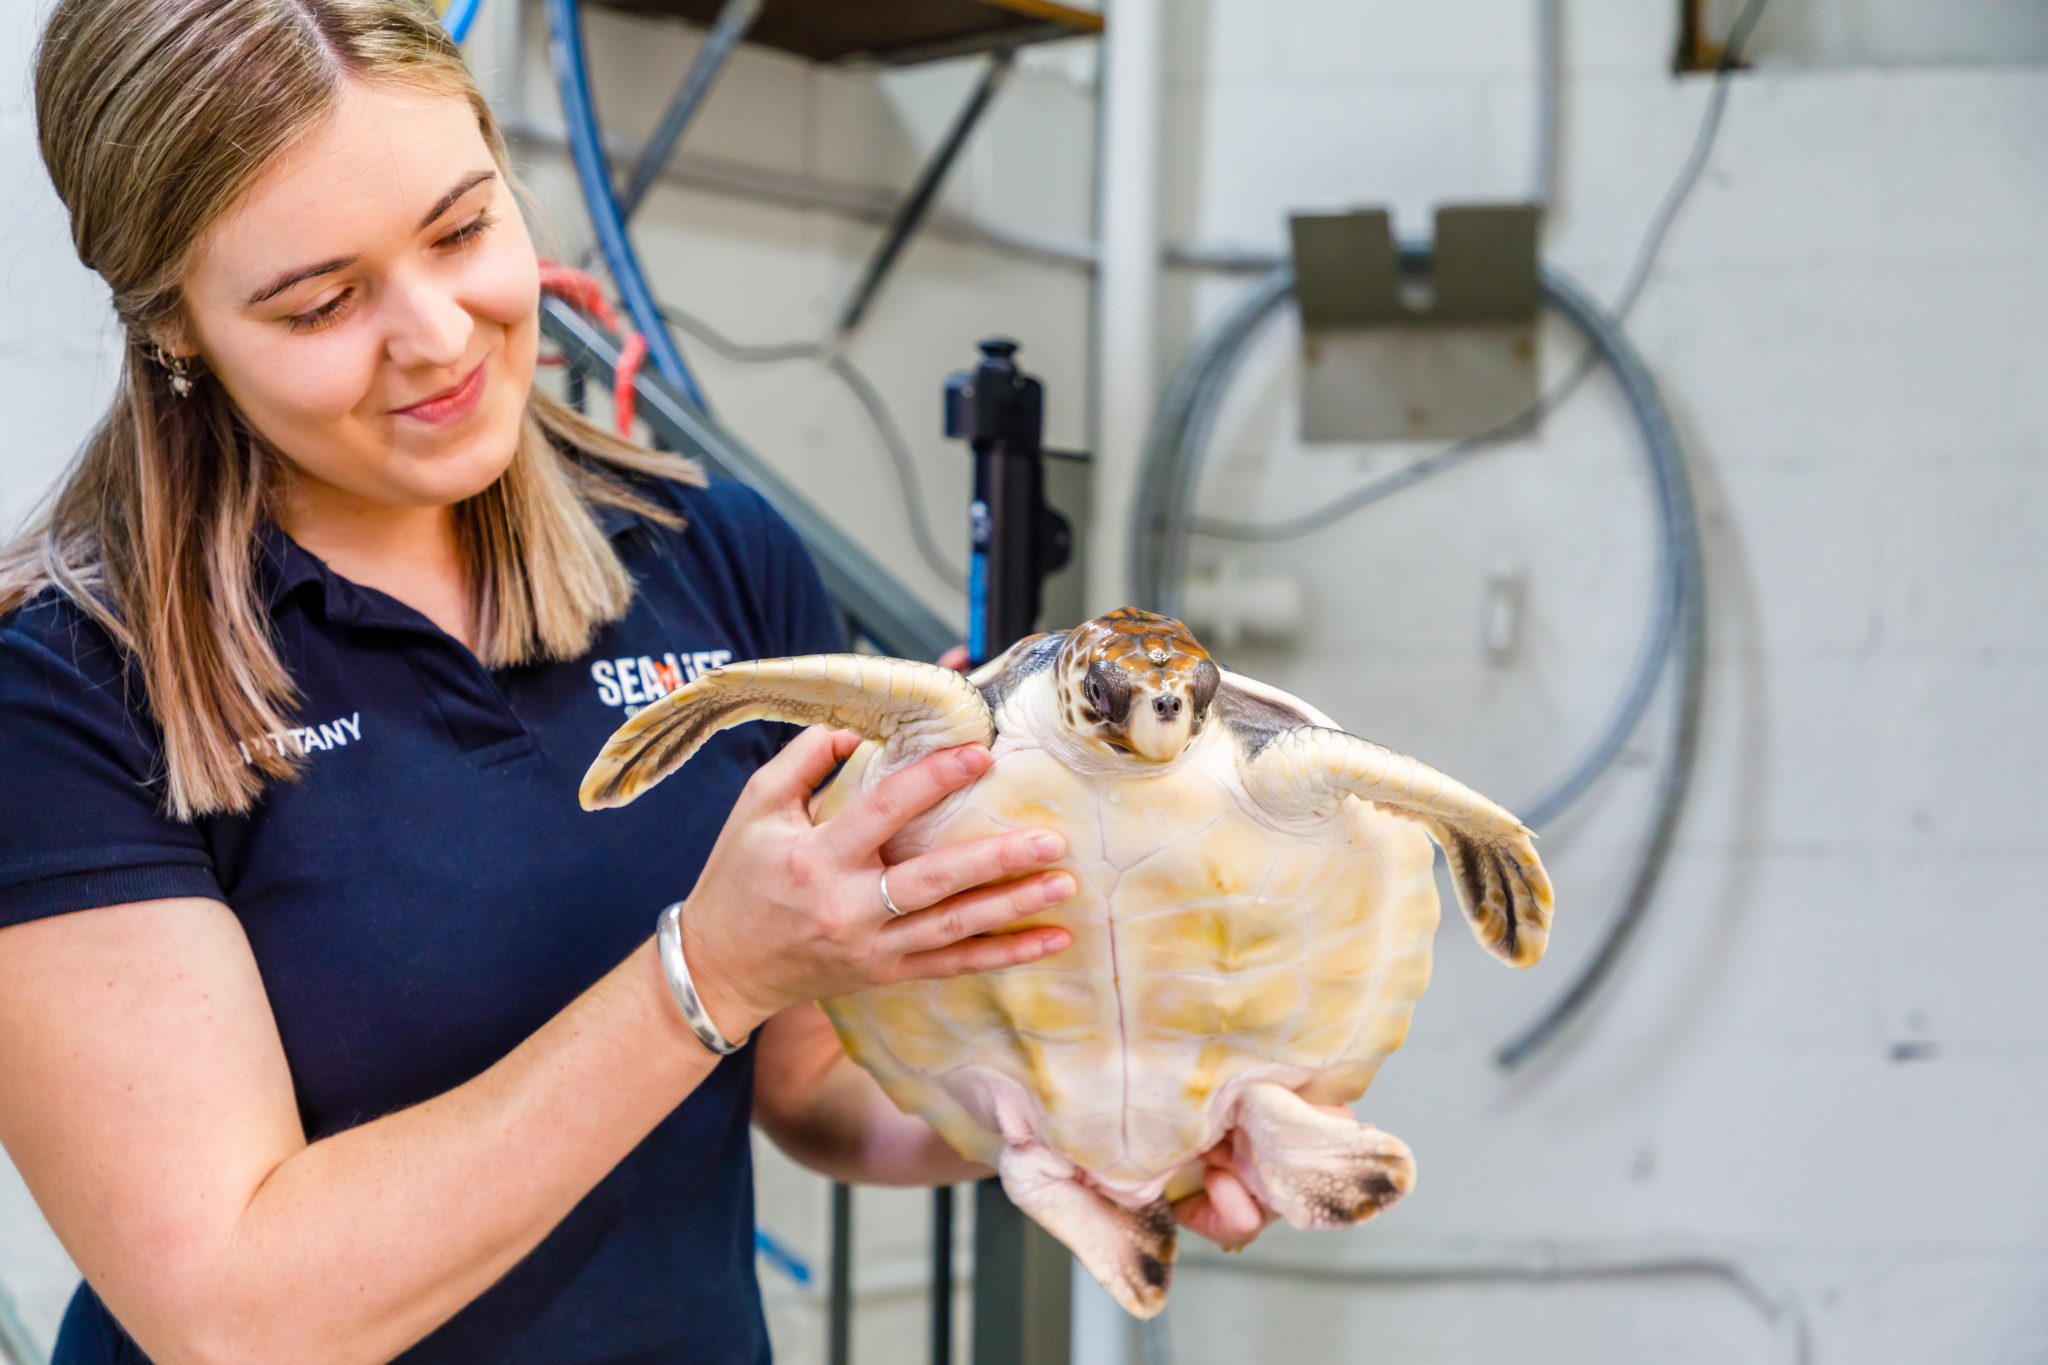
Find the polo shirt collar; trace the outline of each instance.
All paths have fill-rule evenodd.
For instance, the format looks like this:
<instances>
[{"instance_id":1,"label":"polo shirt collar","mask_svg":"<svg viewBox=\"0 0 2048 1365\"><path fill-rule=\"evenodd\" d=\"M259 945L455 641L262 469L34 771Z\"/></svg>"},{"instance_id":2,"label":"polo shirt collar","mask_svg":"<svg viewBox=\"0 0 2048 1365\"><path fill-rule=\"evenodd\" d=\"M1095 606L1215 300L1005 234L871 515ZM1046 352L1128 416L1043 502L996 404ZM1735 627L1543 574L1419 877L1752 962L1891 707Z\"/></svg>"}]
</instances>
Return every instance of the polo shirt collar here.
<instances>
[{"instance_id":1,"label":"polo shirt collar","mask_svg":"<svg viewBox=\"0 0 2048 1365\"><path fill-rule=\"evenodd\" d=\"M297 590L312 582L322 584L331 603L342 583L322 561L297 543L272 520L265 516L259 523L257 569L264 588L267 607L274 610ZM610 540L644 523L640 515L626 508L591 503L589 513Z\"/></svg>"},{"instance_id":2,"label":"polo shirt collar","mask_svg":"<svg viewBox=\"0 0 2048 1365\"><path fill-rule=\"evenodd\" d=\"M326 576L325 565L293 540L267 516L259 522L257 569L265 590L266 604L273 611L295 591L308 583L321 582Z\"/></svg>"}]
</instances>

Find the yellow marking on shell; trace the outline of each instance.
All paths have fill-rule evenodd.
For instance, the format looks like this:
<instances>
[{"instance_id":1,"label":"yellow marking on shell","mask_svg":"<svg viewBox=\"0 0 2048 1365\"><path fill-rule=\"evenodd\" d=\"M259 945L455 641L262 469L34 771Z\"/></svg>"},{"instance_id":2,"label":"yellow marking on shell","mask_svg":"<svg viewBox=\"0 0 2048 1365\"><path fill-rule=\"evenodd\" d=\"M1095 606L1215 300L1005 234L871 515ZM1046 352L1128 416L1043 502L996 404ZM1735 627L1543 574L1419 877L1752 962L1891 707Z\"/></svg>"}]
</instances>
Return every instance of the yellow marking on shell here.
<instances>
[{"instance_id":1,"label":"yellow marking on shell","mask_svg":"<svg viewBox=\"0 0 2048 1365\"><path fill-rule=\"evenodd\" d=\"M1183 837L1127 869L1118 899L1134 907L1160 907L1230 897L1247 897L1265 882L1271 856L1272 835L1235 814L1217 816L1199 835Z\"/></svg>"},{"instance_id":2,"label":"yellow marking on shell","mask_svg":"<svg viewBox=\"0 0 2048 1365\"><path fill-rule=\"evenodd\" d=\"M1193 1068L1189 1073L1182 1091L1189 1103L1199 1105L1206 1101L1232 1069L1230 1065L1236 1050L1232 1043L1221 1040L1213 1040L1204 1044L1199 1051Z\"/></svg>"},{"instance_id":3,"label":"yellow marking on shell","mask_svg":"<svg viewBox=\"0 0 2048 1365\"><path fill-rule=\"evenodd\" d=\"M968 807L990 820L995 827L1009 829L1054 828L1068 839L1070 859L1091 862L1102 858L1097 818L1097 795L1084 778L1042 750L1011 752L971 790ZM950 821L945 836L948 843L960 841Z\"/></svg>"},{"instance_id":4,"label":"yellow marking on shell","mask_svg":"<svg viewBox=\"0 0 2048 1365\"><path fill-rule=\"evenodd\" d=\"M1055 1113L1063 1108L1063 1094L1055 1070L1047 1065L1044 1049L1041 1041L1027 1033L1012 1033L1006 1040L1022 1072L1017 1077L1030 1091L1047 1114Z\"/></svg>"},{"instance_id":5,"label":"yellow marking on shell","mask_svg":"<svg viewBox=\"0 0 2048 1365\"><path fill-rule=\"evenodd\" d=\"M1306 955L1306 972L1311 985L1330 982L1347 983L1355 988L1364 984L1380 961L1384 934L1376 924L1368 927L1329 937L1319 936L1314 952Z\"/></svg>"},{"instance_id":6,"label":"yellow marking on shell","mask_svg":"<svg viewBox=\"0 0 2048 1365\"><path fill-rule=\"evenodd\" d=\"M1118 926L1120 960L1133 975L1164 972L1229 973L1300 962L1308 948L1299 906L1284 903L1256 904L1246 899L1224 903L1148 914Z\"/></svg>"},{"instance_id":7,"label":"yellow marking on shell","mask_svg":"<svg viewBox=\"0 0 2048 1365\"><path fill-rule=\"evenodd\" d=\"M957 1058L962 1044L964 1020L934 1009L923 983L906 983L896 986L875 988L861 995L867 1025L886 1038L887 1050L917 1072L938 1072L947 1069ZM1000 1026L1002 1020L992 1013L985 1020L975 1021L983 1027Z\"/></svg>"},{"instance_id":8,"label":"yellow marking on shell","mask_svg":"<svg viewBox=\"0 0 2048 1365\"><path fill-rule=\"evenodd\" d=\"M986 988L995 1008L1002 1012L1014 1030L1044 1037L1093 1029L1114 1021L1115 1005L1107 983L1079 972L1010 970L984 974Z\"/></svg>"},{"instance_id":9,"label":"yellow marking on shell","mask_svg":"<svg viewBox=\"0 0 2048 1365\"><path fill-rule=\"evenodd\" d=\"M1240 1037L1265 1035L1287 1021L1304 1003L1298 972L1293 966L1225 978L1172 976L1143 977L1129 983L1137 1018L1149 1029L1207 1037Z\"/></svg>"}]
</instances>

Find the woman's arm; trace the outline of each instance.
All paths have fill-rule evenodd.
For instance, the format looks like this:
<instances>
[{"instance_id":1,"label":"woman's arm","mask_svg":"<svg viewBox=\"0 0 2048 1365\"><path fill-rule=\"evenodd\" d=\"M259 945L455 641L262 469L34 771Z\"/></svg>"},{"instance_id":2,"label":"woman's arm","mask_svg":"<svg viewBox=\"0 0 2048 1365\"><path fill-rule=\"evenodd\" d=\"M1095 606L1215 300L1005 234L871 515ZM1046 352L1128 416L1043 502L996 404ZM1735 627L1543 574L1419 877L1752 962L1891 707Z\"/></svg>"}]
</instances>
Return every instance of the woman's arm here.
<instances>
[{"instance_id":1,"label":"woman's arm","mask_svg":"<svg viewBox=\"0 0 2048 1365\"><path fill-rule=\"evenodd\" d=\"M29 922L0 932L0 1069L0 1136L69 1252L123 1325L158 1363L384 1361L427 1334L511 1267L710 1071L715 1059L691 1035L668 999L650 941L483 1075L432 1100L308 1145L303 1136L275 1022L240 923L217 901L145 902Z\"/></svg>"},{"instance_id":2,"label":"woman's arm","mask_svg":"<svg viewBox=\"0 0 2048 1365\"><path fill-rule=\"evenodd\" d=\"M216 900L163 900L77 912L0 928L0 1137L58 1235L113 1313L159 1365L381 1363L435 1329L517 1262L710 1071L715 1062L674 1011L650 941L476 1079L424 1103L307 1144L264 982L236 917ZM1027 835L1001 835L909 861L903 880L932 896L931 912L892 922L874 897L880 846L905 822L984 770L986 752L937 754L886 780L825 828L811 827L805 801L859 737L810 731L753 776L722 831L684 916L687 958L715 1024L737 1038L795 1002L882 982L1032 961L1067 946L1064 932L1033 929L992 941L975 937L1067 895L1069 879L1037 875L985 888L982 884L1043 863Z\"/></svg>"},{"instance_id":3,"label":"woman's arm","mask_svg":"<svg viewBox=\"0 0 2048 1365\"><path fill-rule=\"evenodd\" d=\"M838 1181L883 1185L931 1185L959 1183L995 1174L991 1169L962 1157L923 1120L899 1111L872 1075L849 1060L828 1020L815 1003L784 1010L764 1025L758 1037L754 1099L754 1121L791 1158Z\"/></svg>"}]
</instances>

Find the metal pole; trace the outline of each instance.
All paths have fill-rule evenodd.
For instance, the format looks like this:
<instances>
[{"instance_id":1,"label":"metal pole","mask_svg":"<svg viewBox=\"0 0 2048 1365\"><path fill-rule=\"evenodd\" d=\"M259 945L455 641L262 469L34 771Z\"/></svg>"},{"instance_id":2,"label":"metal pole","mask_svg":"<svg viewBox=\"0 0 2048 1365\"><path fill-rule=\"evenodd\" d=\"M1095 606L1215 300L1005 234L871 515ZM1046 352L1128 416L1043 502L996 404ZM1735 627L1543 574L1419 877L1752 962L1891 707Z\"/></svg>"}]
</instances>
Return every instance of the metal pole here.
<instances>
[{"instance_id":1,"label":"metal pole","mask_svg":"<svg viewBox=\"0 0 2048 1365\"><path fill-rule=\"evenodd\" d=\"M651 139L644 145L619 198L620 217L628 222L665 168L707 94L762 9L763 0L726 0Z\"/></svg>"},{"instance_id":2,"label":"metal pole","mask_svg":"<svg viewBox=\"0 0 2048 1365\"><path fill-rule=\"evenodd\" d=\"M1014 341L984 340L980 365L947 380L945 417L947 436L968 440L975 463L969 594L969 653L975 664L985 661L1035 629L1044 577L1064 563L1071 546L1070 527L1045 505L1043 490L1043 386L1016 366ZM1014 1207L995 1179L976 1184L972 1365L1067 1365L1070 1355L1071 1261L1066 1249Z\"/></svg>"},{"instance_id":3,"label":"metal pole","mask_svg":"<svg viewBox=\"0 0 2048 1365\"><path fill-rule=\"evenodd\" d=\"M1005 48L993 55L945 138L924 169L915 186L896 213L845 308L835 330L842 338L856 330L907 242L925 218L943 182L971 133L1014 63L1014 51Z\"/></svg>"},{"instance_id":4,"label":"metal pole","mask_svg":"<svg viewBox=\"0 0 2048 1365\"><path fill-rule=\"evenodd\" d=\"M930 1345L929 1353L931 1365L952 1365L952 1313L954 1292L953 1259L955 1240L955 1189L950 1186L940 1186L933 1190L931 1233L932 1251Z\"/></svg>"},{"instance_id":5,"label":"metal pole","mask_svg":"<svg viewBox=\"0 0 2048 1365\"><path fill-rule=\"evenodd\" d=\"M851 1347L852 1190L849 1185L835 1181L832 1186L831 1203L831 1253L829 1273L827 1353L827 1365L850 1365Z\"/></svg>"}]
</instances>

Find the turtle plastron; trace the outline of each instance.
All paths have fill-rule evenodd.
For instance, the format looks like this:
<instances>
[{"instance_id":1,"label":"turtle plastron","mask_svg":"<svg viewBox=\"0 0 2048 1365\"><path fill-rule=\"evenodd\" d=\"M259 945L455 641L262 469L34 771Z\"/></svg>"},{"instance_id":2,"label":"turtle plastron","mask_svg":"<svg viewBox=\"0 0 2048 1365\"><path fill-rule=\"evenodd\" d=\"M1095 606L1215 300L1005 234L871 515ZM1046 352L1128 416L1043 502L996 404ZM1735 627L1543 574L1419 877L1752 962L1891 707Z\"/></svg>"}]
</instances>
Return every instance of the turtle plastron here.
<instances>
[{"instance_id":1,"label":"turtle plastron","mask_svg":"<svg viewBox=\"0 0 2048 1365\"><path fill-rule=\"evenodd\" d=\"M1122 610L1068 631L1025 639L968 678L931 665L850 655L760 661L712 671L645 708L607 743L582 785L585 806L623 804L682 764L714 732L756 717L854 728L869 739L814 804L814 819L827 820L883 776L942 746L990 743L995 761L979 780L908 824L884 853L888 861L1010 829L1054 827L1066 837L1075 896L1005 927L1060 926L1073 940L1061 954L1007 970L881 986L823 1004L851 1058L872 1072L901 1109L924 1117L965 1156L997 1167L1010 1198L1061 1240L1130 1313L1149 1318L1165 1303L1177 1231L1168 1201L1200 1188L1202 1154L1227 1141L1236 1168L1266 1207L1303 1229L1344 1226L1377 1216L1413 1187L1414 1159L1400 1139L1318 1107L1354 1102L1405 1036L1413 1006L1427 986L1438 910L1431 841L1445 849L1462 909L1482 946L1514 966L1533 964L1547 945L1553 894L1526 827L1494 803L1420 762L1346 733L1295 697L1219 668L1178 621Z\"/></svg>"}]
</instances>

